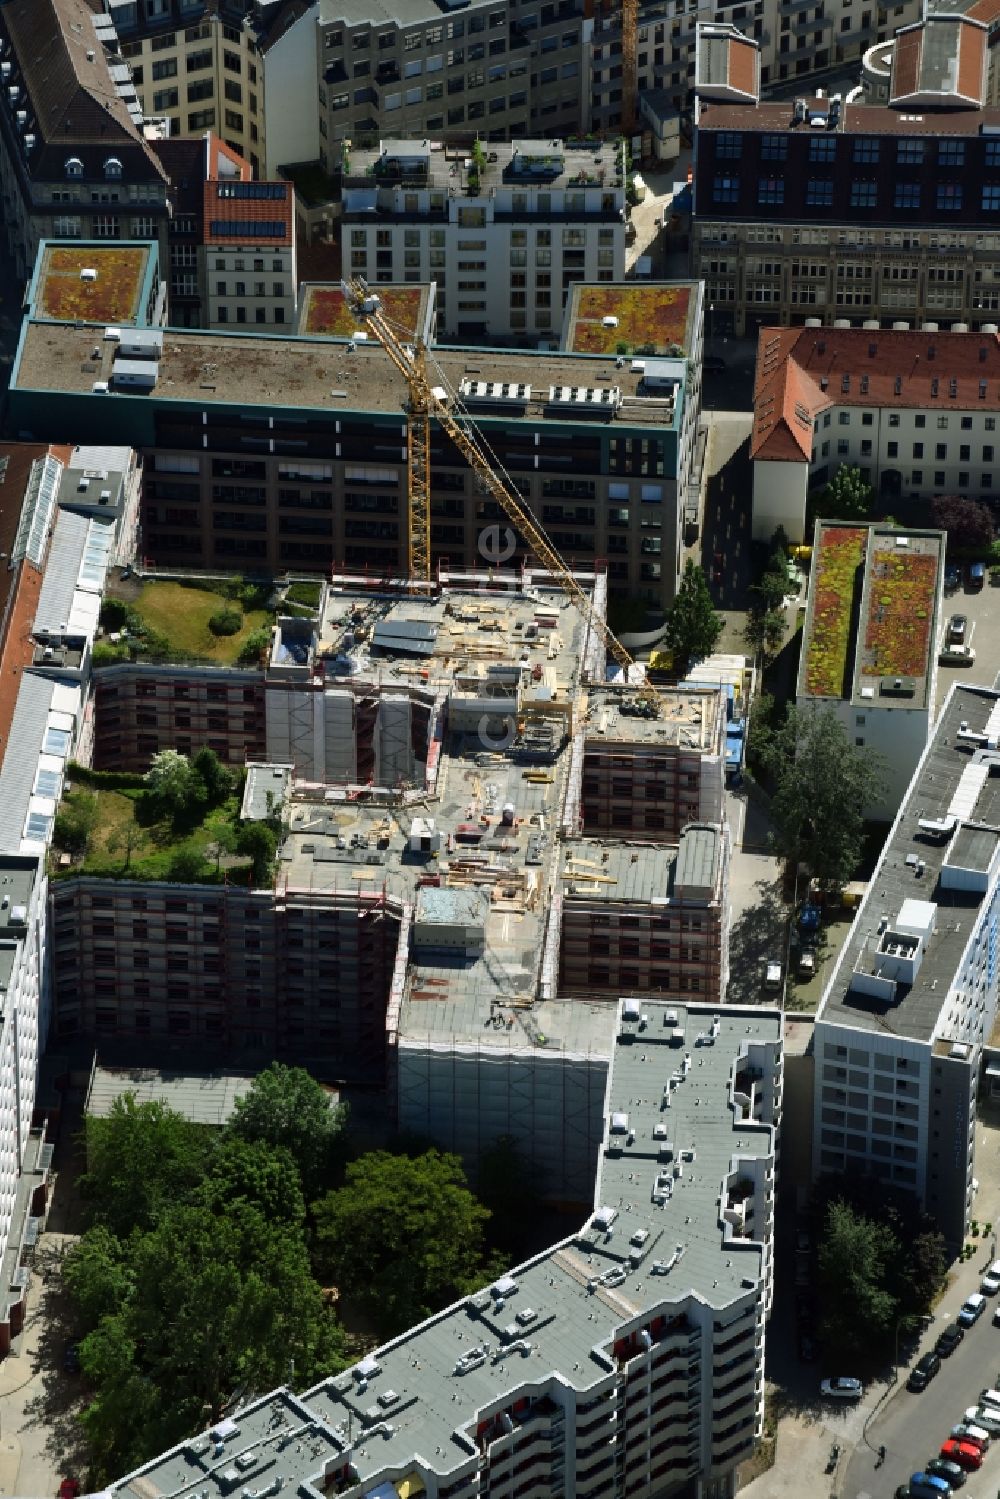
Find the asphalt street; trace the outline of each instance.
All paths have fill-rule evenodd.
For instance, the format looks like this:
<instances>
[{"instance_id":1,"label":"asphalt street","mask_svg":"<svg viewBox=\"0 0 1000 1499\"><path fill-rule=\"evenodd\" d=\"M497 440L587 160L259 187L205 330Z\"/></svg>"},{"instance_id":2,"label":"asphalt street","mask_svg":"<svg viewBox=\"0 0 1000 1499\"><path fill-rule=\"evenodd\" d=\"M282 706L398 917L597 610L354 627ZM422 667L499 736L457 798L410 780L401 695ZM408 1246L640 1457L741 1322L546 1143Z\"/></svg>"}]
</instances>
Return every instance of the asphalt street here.
<instances>
[{"instance_id":1,"label":"asphalt street","mask_svg":"<svg viewBox=\"0 0 1000 1499\"><path fill-rule=\"evenodd\" d=\"M948 1437L951 1426L960 1421L966 1408L976 1403L981 1389L995 1386L1000 1372L1000 1330L991 1320L997 1301L993 1298L977 1324L968 1333L955 1353L942 1361L941 1370L924 1392L915 1395L905 1388L906 1367L869 1422L865 1439L861 1440L837 1489L838 1499L891 1499L896 1489L928 1460ZM971 1474L961 1492L962 1499L990 1499L1000 1486L1000 1451L989 1451L980 1472ZM921 1342L921 1352L932 1346L940 1331L953 1321L961 1303L959 1294L952 1294L941 1304L935 1321ZM887 1453L884 1465L876 1469L873 1449L884 1443Z\"/></svg>"}]
</instances>

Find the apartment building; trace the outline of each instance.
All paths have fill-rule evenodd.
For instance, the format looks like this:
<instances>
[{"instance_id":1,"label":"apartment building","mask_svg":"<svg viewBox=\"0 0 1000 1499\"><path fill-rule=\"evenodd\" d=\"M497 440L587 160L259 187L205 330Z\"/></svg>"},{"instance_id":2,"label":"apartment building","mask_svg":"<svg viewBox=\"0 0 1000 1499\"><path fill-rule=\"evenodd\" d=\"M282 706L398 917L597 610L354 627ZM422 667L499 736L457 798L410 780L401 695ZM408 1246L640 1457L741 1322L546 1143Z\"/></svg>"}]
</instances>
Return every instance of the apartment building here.
<instances>
[{"instance_id":1,"label":"apartment building","mask_svg":"<svg viewBox=\"0 0 1000 1499\"><path fill-rule=\"evenodd\" d=\"M865 809L865 816L889 822L895 817L925 748L935 710L946 538L944 532L816 521L813 554L796 692L796 706L832 708L857 749L880 756L886 783L878 802Z\"/></svg>"},{"instance_id":2,"label":"apartment building","mask_svg":"<svg viewBox=\"0 0 1000 1499\"><path fill-rule=\"evenodd\" d=\"M254 181L250 164L210 130L198 136L157 138L150 142L167 175L172 212L168 229L170 319L180 327L212 327L232 321L273 328L293 327L297 303L296 237L293 188L289 182Z\"/></svg>"},{"instance_id":3,"label":"apartment building","mask_svg":"<svg viewBox=\"0 0 1000 1499\"><path fill-rule=\"evenodd\" d=\"M754 537L768 541L778 523L796 540L804 540L807 494L823 487L842 464L857 466L884 503L951 493L972 494L991 501L1000 478L995 466L997 412L1000 407L1000 342L995 325L982 325L979 331L941 331L930 322L919 329L768 328L760 331L750 454L754 461Z\"/></svg>"},{"instance_id":4,"label":"apartment building","mask_svg":"<svg viewBox=\"0 0 1000 1499\"><path fill-rule=\"evenodd\" d=\"M169 120L171 135L191 135L214 129L233 150L250 162L254 176L262 170L265 159L263 81L258 75L260 65L249 0L103 0L120 40L121 54L127 61L144 116Z\"/></svg>"},{"instance_id":5,"label":"apartment building","mask_svg":"<svg viewBox=\"0 0 1000 1499\"><path fill-rule=\"evenodd\" d=\"M977 0L955 7L929 0L924 13L906 27L906 31L915 30L934 20L940 15L948 16L958 13L988 29L988 62L986 102L991 105L1000 104L1000 70L996 45L1000 35L1000 9L995 0ZM895 38L891 37L869 48L862 60L861 85L865 102L883 104L888 102L891 90L895 44ZM902 46L916 49L924 44L904 38ZM933 38L935 30L932 23L927 36Z\"/></svg>"},{"instance_id":6,"label":"apartment building","mask_svg":"<svg viewBox=\"0 0 1000 1499\"><path fill-rule=\"evenodd\" d=\"M392 577L405 569L407 470L405 383L376 343L341 337L260 338L233 333L170 329L138 377L146 383L136 392L132 370L119 371L120 348L99 329L29 317L11 384L10 415L19 430L37 433L87 431L97 439L132 442L144 454L143 554L171 566L325 570L334 562ZM671 359L616 355L624 329L605 325L616 289L599 287L602 303L574 337L573 353L434 349L435 377L459 396L492 449L571 566L607 557L611 588L667 603L675 593L683 523L695 481L702 310L700 285L680 283L642 290L662 299L682 342ZM432 544L435 563L477 564L483 530L504 519L496 503L482 495L478 479L439 428L431 426ZM505 561L525 555L513 534L504 533ZM643 304L628 287L629 314L641 325ZM411 326L427 327L432 288L422 316L410 308ZM401 289L421 303L420 288ZM336 311L348 316L338 289Z\"/></svg>"},{"instance_id":7,"label":"apartment building","mask_svg":"<svg viewBox=\"0 0 1000 1499\"><path fill-rule=\"evenodd\" d=\"M141 113L124 67L116 59L116 37L110 18L96 13L84 0L9 0L0 13L0 185L6 241L18 276L28 279L40 242L46 239L155 240L165 253L168 209L165 176L141 129Z\"/></svg>"},{"instance_id":8,"label":"apartment building","mask_svg":"<svg viewBox=\"0 0 1000 1499\"><path fill-rule=\"evenodd\" d=\"M693 273L704 278L717 332L819 321L873 327L935 320L947 325L982 327L996 321L1000 292L993 267L1000 247L994 219L1000 199L1000 112L986 104L988 29L967 15L941 16L904 34L895 52L889 102L883 106L817 97L771 104L719 96L699 98L697 107L695 195L691 245Z\"/></svg>"},{"instance_id":9,"label":"apartment building","mask_svg":"<svg viewBox=\"0 0 1000 1499\"><path fill-rule=\"evenodd\" d=\"M226 764L239 765L265 758L263 672L258 669L214 668L210 673L201 668L133 662L102 666L93 676L94 708L93 763L96 769L146 771L154 754L167 747L192 756L204 748L212 749Z\"/></svg>"},{"instance_id":10,"label":"apartment building","mask_svg":"<svg viewBox=\"0 0 1000 1499\"><path fill-rule=\"evenodd\" d=\"M567 293L574 282L618 282L625 274L625 202L624 165L620 144L525 140L491 146L472 159L462 150L426 140L383 140L377 149L345 151L343 180L342 275L361 275L371 283L436 281L437 332L449 338L560 337Z\"/></svg>"},{"instance_id":11,"label":"apartment building","mask_svg":"<svg viewBox=\"0 0 1000 1499\"><path fill-rule=\"evenodd\" d=\"M728 866L730 851L727 828L718 824L689 823L681 830L675 848L656 847L628 839L609 847L598 841L582 840L564 845L560 967L560 988L568 994L647 992L709 1004L723 1004L728 980Z\"/></svg>"},{"instance_id":12,"label":"apartment building","mask_svg":"<svg viewBox=\"0 0 1000 1499\"><path fill-rule=\"evenodd\" d=\"M995 1041L997 998L996 938L1000 858L996 833L996 745L1000 729L1000 700L994 691L955 684L948 694L822 999L815 1027L814 1171L866 1172L916 1194L951 1244L963 1242L973 1212L976 1105L984 1044Z\"/></svg>"},{"instance_id":13,"label":"apartment building","mask_svg":"<svg viewBox=\"0 0 1000 1499\"><path fill-rule=\"evenodd\" d=\"M269 120L266 165L269 176L288 164L318 161L330 172L339 168L342 142L371 146L390 131L398 139L508 140L573 136L586 126L586 97L583 39L586 25L581 0L553 0L512 9L493 0L475 0L459 14L430 0L405 0L391 12L378 5L345 5L342 0L322 0L308 8L289 0L271 18L259 41L264 70L265 110ZM319 109L289 110L287 100L303 93L304 80L315 80Z\"/></svg>"},{"instance_id":14,"label":"apartment building","mask_svg":"<svg viewBox=\"0 0 1000 1499\"><path fill-rule=\"evenodd\" d=\"M580 1231L369 1355L349 1370L298 1396L282 1389L253 1402L208 1435L187 1440L110 1487L115 1499L137 1499L152 1486L188 1499L197 1491L223 1493L223 1467L235 1460L251 1480L280 1464L283 1493L337 1491L348 1498L404 1488L409 1494L470 1499L516 1484L529 1499L558 1490L583 1495L617 1491L652 1497L679 1488L723 1499L736 1491L736 1466L751 1452L762 1427L765 1326L770 1304L776 1130L782 1102L781 1016L769 1010L732 1011L625 999L609 1023L613 1036L593 1208Z\"/></svg>"}]
</instances>

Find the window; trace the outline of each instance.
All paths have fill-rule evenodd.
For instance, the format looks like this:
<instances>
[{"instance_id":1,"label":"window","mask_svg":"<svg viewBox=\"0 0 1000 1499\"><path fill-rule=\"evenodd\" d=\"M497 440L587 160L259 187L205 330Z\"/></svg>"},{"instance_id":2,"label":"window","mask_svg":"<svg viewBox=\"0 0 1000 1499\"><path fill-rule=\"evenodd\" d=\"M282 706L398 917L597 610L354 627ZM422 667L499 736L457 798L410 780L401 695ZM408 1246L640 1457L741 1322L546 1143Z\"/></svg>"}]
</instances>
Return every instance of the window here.
<instances>
[{"instance_id":1,"label":"window","mask_svg":"<svg viewBox=\"0 0 1000 1499\"><path fill-rule=\"evenodd\" d=\"M894 207L902 209L920 210L920 185L916 183L897 182L895 186L894 199Z\"/></svg>"},{"instance_id":2,"label":"window","mask_svg":"<svg viewBox=\"0 0 1000 1499\"><path fill-rule=\"evenodd\" d=\"M878 163L880 143L878 138L861 137L854 141L853 159L855 163L873 164Z\"/></svg>"},{"instance_id":3,"label":"window","mask_svg":"<svg viewBox=\"0 0 1000 1499\"><path fill-rule=\"evenodd\" d=\"M736 204L739 198L739 178L735 176L715 176L713 184L713 202L718 203Z\"/></svg>"},{"instance_id":4,"label":"window","mask_svg":"<svg viewBox=\"0 0 1000 1499\"><path fill-rule=\"evenodd\" d=\"M962 186L957 183L944 183L937 186L936 195L936 206L938 211L953 212L960 210L962 206Z\"/></svg>"},{"instance_id":5,"label":"window","mask_svg":"<svg viewBox=\"0 0 1000 1499\"><path fill-rule=\"evenodd\" d=\"M1000 183L995 184L985 184L982 189L981 208L986 211L1000 211Z\"/></svg>"},{"instance_id":6,"label":"window","mask_svg":"<svg viewBox=\"0 0 1000 1499\"><path fill-rule=\"evenodd\" d=\"M924 154L924 141L917 139L906 139L897 143L897 162L901 164L909 164L913 165L922 163Z\"/></svg>"},{"instance_id":7,"label":"window","mask_svg":"<svg viewBox=\"0 0 1000 1499\"><path fill-rule=\"evenodd\" d=\"M851 185L850 206L854 208L871 208L876 206L877 196L877 186L875 182L859 181L853 181Z\"/></svg>"},{"instance_id":8,"label":"window","mask_svg":"<svg viewBox=\"0 0 1000 1499\"><path fill-rule=\"evenodd\" d=\"M738 132L722 131L716 135L715 155L717 159L740 159L742 152L742 136Z\"/></svg>"},{"instance_id":9,"label":"window","mask_svg":"<svg viewBox=\"0 0 1000 1499\"><path fill-rule=\"evenodd\" d=\"M786 136L782 135L767 134L762 137L761 152L761 160L782 161L786 160L788 143Z\"/></svg>"},{"instance_id":10,"label":"window","mask_svg":"<svg viewBox=\"0 0 1000 1499\"><path fill-rule=\"evenodd\" d=\"M814 136L809 143L809 161L819 163L834 163L836 150L836 140L830 136Z\"/></svg>"},{"instance_id":11,"label":"window","mask_svg":"<svg viewBox=\"0 0 1000 1499\"><path fill-rule=\"evenodd\" d=\"M964 165L965 159L965 140L946 138L938 141L937 161L939 165L960 167Z\"/></svg>"},{"instance_id":12,"label":"window","mask_svg":"<svg viewBox=\"0 0 1000 1499\"><path fill-rule=\"evenodd\" d=\"M214 91L214 80L210 77L193 81L187 85L187 101L190 103L212 98Z\"/></svg>"},{"instance_id":13,"label":"window","mask_svg":"<svg viewBox=\"0 0 1000 1499\"><path fill-rule=\"evenodd\" d=\"M177 76L177 58L170 58L151 63L151 76L153 81L160 81Z\"/></svg>"},{"instance_id":14,"label":"window","mask_svg":"<svg viewBox=\"0 0 1000 1499\"><path fill-rule=\"evenodd\" d=\"M809 179L807 183L806 202L808 206L814 206L825 207L832 206L833 196L833 180L821 179Z\"/></svg>"},{"instance_id":15,"label":"window","mask_svg":"<svg viewBox=\"0 0 1000 1499\"><path fill-rule=\"evenodd\" d=\"M762 205L777 206L784 203L784 179L771 177L758 179L758 203Z\"/></svg>"},{"instance_id":16,"label":"window","mask_svg":"<svg viewBox=\"0 0 1000 1499\"><path fill-rule=\"evenodd\" d=\"M158 91L153 96L153 104L155 112L178 107L179 95L179 90L175 87L170 89Z\"/></svg>"}]
</instances>

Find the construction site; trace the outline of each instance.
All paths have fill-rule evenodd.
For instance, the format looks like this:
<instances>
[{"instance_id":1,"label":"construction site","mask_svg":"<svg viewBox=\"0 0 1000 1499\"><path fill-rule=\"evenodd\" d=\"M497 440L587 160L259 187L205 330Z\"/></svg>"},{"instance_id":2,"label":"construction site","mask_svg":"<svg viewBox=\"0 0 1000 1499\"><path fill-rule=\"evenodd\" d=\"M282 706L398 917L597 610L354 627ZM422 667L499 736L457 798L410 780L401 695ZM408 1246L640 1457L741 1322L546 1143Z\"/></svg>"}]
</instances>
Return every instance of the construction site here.
<instances>
[{"instance_id":1,"label":"construction site","mask_svg":"<svg viewBox=\"0 0 1000 1499\"><path fill-rule=\"evenodd\" d=\"M57 1032L98 1032L106 1051L116 1038L185 1035L251 1059L262 1052L319 1059L330 1075L384 1086L398 1127L435 1139L470 1160L502 1133L518 1134L540 1177L570 1201L589 1197L611 1046L613 1007L624 991L718 1004L724 996L729 842L723 816L725 713L721 693L709 687L661 691L655 706L632 686L608 684L602 574L576 575L589 607L582 613L555 578L540 571L507 576L464 574L419 589L339 575L327 585L317 619L280 619L265 672L266 759L253 769L255 787L271 766L283 832L272 890L148 885L140 927L133 916L140 882L71 876L54 886Z\"/></svg>"}]
</instances>

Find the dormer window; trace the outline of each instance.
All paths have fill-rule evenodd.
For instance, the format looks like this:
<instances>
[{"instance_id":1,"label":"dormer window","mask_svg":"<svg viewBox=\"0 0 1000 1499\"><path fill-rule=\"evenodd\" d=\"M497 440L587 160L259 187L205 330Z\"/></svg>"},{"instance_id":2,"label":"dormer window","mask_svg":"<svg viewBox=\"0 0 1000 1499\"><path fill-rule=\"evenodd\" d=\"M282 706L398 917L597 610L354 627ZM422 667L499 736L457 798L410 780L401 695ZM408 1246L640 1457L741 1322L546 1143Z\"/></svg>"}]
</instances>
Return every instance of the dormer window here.
<instances>
[{"instance_id":1,"label":"dormer window","mask_svg":"<svg viewBox=\"0 0 1000 1499\"><path fill-rule=\"evenodd\" d=\"M70 157L65 163L65 173L68 178L80 178L83 174L83 163L78 157Z\"/></svg>"},{"instance_id":2,"label":"dormer window","mask_svg":"<svg viewBox=\"0 0 1000 1499\"><path fill-rule=\"evenodd\" d=\"M116 157L109 157L104 164L104 172L106 180L117 180L121 179L123 172L122 162Z\"/></svg>"}]
</instances>

